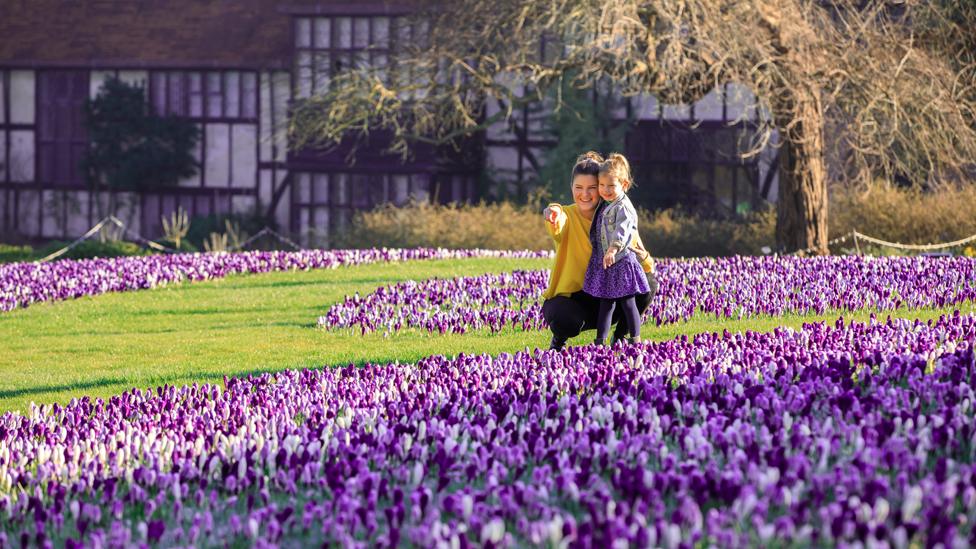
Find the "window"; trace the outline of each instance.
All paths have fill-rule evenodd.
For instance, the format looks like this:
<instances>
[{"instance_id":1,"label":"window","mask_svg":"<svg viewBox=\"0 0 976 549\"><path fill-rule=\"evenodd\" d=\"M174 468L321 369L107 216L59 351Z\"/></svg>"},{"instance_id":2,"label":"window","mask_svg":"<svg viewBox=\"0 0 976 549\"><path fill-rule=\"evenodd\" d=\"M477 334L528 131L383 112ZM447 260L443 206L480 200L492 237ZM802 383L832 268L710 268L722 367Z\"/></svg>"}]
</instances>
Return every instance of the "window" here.
<instances>
[{"instance_id":1,"label":"window","mask_svg":"<svg viewBox=\"0 0 976 549\"><path fill-rule=\"evenodd\" d=\"M402 205L411 200L424 201L430 198L430 176L423 174L304 173L296 173L292 191L293 231L300 234L304 244L328 246L330 236L343 229L350 221L354 211L370 209L382 204Z\"/></svg>"},{"instance_id":2,"label":"window","mask_svg":"<svg viewBox=\"0 0 976 549\"><path fill-rule=\"evenodd\" d=\"M150 76L149 100L159 114L167 114L203 120L234 120L257 121L257 73L250 71L230 71L153 71Z\"/></svg>"},{"instance_id":3,"label":"window","mask_svg":"<svg viewBox=\"0 0 976 549\"><path fill-rule=\"evenodd\" d=\"M404 18L383 16L346 16L300 17L295 19L295 31L296 94L300 97L305 97L326 91L331 78L350 66L360 67L369 66L383 72L388 64L393 41L394 29ZM405 25L401 25L404 29L411 30Z\"/></svg>"},{"instance_id":4,"label":"window","mask_svg":"<svg viewBox=\"0 0 976 549\"><path fill-rule=\"evenodd\" d=\"M8 114L10 110L9 103L9 77L7 71L0 71L0 182L6 181L10 181L9 150L10 137L9 118Z\"/></svg>"},{"instance_id":5,"label":"window","mask_svg":"<svg viewBox=\"0 0 976 549\"><path fill-rule=\"evenodd\" d=\"M637 123L627 135L625 148L637 184L631 193L632 200L648 208L666 208L680 205L689 206L702 212L724 216L744 215L757 207L760 201L759 184L759 167L756 159L742 160L739 154L746 146L753 129L743 123L732 126L723 121L705 121L694 124L645 120Z\"/></svg>"},{"instance_id":6,"label":"window","mask_svg":"<svg viewBox=\"0 0 976 549\"><path fill-rule=\"evenodd\" d=\"M37 124L38 170L37 179L45 184L84 186L85 180L80 164L89 143L83 120L84 104L89 95L89 72L82 70L57 70L53 71L39 71L38 76L38 111Z\"/></svg>"}]
</instances>

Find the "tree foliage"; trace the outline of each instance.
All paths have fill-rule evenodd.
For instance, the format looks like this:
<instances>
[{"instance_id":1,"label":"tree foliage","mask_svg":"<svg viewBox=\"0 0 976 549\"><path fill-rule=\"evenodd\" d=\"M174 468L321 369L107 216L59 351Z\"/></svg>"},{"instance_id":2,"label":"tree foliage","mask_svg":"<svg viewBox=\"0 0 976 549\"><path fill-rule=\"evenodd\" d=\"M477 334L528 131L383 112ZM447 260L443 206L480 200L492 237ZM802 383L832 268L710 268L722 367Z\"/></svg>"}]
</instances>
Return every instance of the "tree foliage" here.
<instances>
[{"instance_id":1,"label":"tree foliage","mask_svg":"<svg viewBox=\"0 0 976 549\"><path fill-rule=\"evenodd\" d=\"M960 47L971 42L976 14L971 1L931 0L505 0L445 0L419 10L413 23L430 25L426 40L399 49L389 67L351 69L334 79L328 92L299 104L291 121L290 133L296 145L336 143L349 132L367 133L379 127L393 134L392 150L407 155L413 141L440 142L473 133L511 114L517 105L542 100L549 91L561 89L566 81L584 89L609 81L622 96L651 92L668 103L691 103L727 81L747 85L757 97L760 126L744 155L754 155L777 137L783 145L776 235L783 250L811 248L817 253L827 253L827 157L840 166L835 178L857 181L902 178L922 184L964 177L976 153L976 74L972 50L960 53ZM485 102L501 98L510 108L492 117L483 116Z\"/></svg>"},{"instance_id":2,"label":"tree foliage","mask_svg":"<svg viewBox=\"0 0 976 549\"><path fill-rule=\"evenodd\" d=\"M160 116L147 104L144 89L114 78L106 81L95 98L85 102L85 124L92 143L81 161L90 185L96 189L104 185L111 189L145 191L176 185L180 180L196 175L199 165L193 154L200 138L199 128L191 121L171 116Z\"/></svg>"},{"instance_id":3,"label":"tree foliage","mask_svg":"<svg viewBox=\"0 0 976 549\"><path fill-rule=\"evenodd\" d=\"M539 182L554 200L564 203L571 201L568 178L571 167L582 151L594 150L606 154L623 150L625 133L629 128L627 121L614 120L613 112L621 103L612 94L575 88L569 80L562 82L561 89L550 91L547 102L559 96L559 104L546 121L545 132L556 144L546 152L543 164L538 174Z\"/></svg>"}]
</instances>

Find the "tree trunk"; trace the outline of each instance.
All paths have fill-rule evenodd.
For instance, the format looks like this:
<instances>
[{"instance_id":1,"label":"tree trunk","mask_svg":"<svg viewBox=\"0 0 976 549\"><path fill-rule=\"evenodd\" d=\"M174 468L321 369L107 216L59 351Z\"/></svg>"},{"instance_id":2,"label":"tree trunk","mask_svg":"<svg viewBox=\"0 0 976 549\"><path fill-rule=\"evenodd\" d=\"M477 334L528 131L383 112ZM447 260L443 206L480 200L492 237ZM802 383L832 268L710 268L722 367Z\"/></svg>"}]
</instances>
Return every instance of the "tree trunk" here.
<instances>
[{"instance_id":1,"label":"tree trunk","mask_svg":"<svg viewBox=\"0 0 976 549\"><path fill-rule=\"evenodd\" d=\"M796 102L792 110L794 117L791 124L781 124L780 128L786 128L783 148L780 154L780 173L777 206L776 239L778 247L788 252L805 250L807 254L828 255L828 219L827 180L823 132L824 124L823 110L817 93L808 93L801 97L795 97Z\"/></svg>"}]
</instances>

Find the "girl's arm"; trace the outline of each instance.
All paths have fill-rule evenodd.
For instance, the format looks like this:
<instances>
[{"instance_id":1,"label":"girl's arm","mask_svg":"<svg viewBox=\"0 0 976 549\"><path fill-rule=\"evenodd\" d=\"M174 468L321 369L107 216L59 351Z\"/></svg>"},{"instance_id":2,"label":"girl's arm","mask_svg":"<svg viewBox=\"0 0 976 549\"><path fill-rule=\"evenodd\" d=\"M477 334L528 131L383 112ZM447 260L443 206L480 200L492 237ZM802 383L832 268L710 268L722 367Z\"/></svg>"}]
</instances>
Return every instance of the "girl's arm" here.
<instances>
[{"instance_id":1,"label":"girl's arm","mask_svg":"<svg viewBox=\"0 0 976 549\"><path fill-rule=\"evenodd\" d=\"M603 258L603 265L605 269L610 267L616 262L618 253L632 243L637 232L637 222L636 211L631 207L629 209L627 204L621 204L613 214L609 239L609 245Z\"/></svg>"},{"instance_id":2,"label":"girl's arm","mask_svg":"<svg viewBox=\"0 0 976 549\"><path fill-rule=\"evenodd\" d=\"M622 204L617 210L613 222L613 229L610 238L610 248L618 252L632 243L637 232L637 218L636 211L627 204Z\"/></svg>"}]
</instances>

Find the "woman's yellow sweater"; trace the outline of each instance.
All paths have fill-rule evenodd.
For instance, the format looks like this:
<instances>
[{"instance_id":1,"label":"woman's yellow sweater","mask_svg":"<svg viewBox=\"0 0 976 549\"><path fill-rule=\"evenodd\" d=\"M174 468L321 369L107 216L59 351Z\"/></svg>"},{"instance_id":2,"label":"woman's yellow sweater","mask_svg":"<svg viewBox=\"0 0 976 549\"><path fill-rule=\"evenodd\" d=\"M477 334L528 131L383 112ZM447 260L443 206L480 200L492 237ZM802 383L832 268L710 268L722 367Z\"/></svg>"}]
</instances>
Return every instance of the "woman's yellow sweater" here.
<instances>
[{"instance_id":1,"label":"woman's yellow sweater","mask_svg":"<svg viewBox=\"0 0 976 549\"><path fill-rule=\"evenodd\" d=\"M577 205L562 206L562 212L557 219L555 225L545 221L546 227L556 244L556 255L550 278L549 285L543 295L544 300L557 296L567 296L582 289L586 270L592 251L589 235L591 222L580 215ZM646 273L654 272L654 264L648 253L640 263ZM632 247L640 252L644 250L640 237L636 236ZM638 253L638 259L643 254Z\"/></svg>"}]
</instances>

